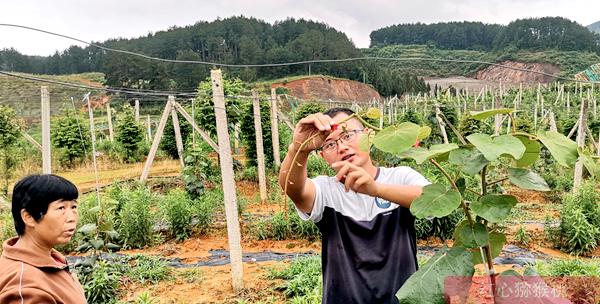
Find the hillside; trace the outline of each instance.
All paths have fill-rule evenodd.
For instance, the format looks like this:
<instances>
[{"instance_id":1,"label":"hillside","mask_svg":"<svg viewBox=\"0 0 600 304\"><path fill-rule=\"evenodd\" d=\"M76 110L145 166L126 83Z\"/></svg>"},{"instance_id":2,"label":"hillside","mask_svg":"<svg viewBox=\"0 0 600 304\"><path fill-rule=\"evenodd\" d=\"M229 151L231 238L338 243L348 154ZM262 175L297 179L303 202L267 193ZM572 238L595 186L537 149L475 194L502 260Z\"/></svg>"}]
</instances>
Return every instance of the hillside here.
<instances>
[{"instance_id":1,"label":"hillside","mask_svg":"<svg viewBox=\"0 0 600 304\"><path fill-rule=\"evenodd\" d=\"M327 100L353 102L365 102L380 98L379 93L371 86L355 81L344 79L335 78L323 76L308 76L287 81L275 82L270 86L273 88L284 87L290 91L289 95L306 100L314 99L321 100Z\"/></svg>"},{"instance_id":2,"label":"hillside","mask_svg":"<svg viewBox=\"0 0 600 304\"><path fill-rule=\"evenodd\" d=\"M600 21L598 21L594 23L587 26L588 29L593 32L600 34Z\"/></svg>"},{"instance_id":3,"label":"hillside","mask_svg":"<svg viewBox=\"0 0 600 304\"><path fill-rule=\"evenodd\" d=\"M39 119L41 96L40 90L42 85L48 86L50 97L51 114L57 113L62 105L66 103L70 106L72 97L77 107L82 106L81 100L84 94L90 91L89 89L83 89L67 87L55 84L48 84L2 75L0 75L0 104L12 106L19 116L35 120ZM16 74L57 81L82 84L90 86L101 86L105 76L101 73L86 73L82 74L53 76L49 75L33 75L21 73ZM103 91L92 92L92 96L103 95Z\"/></svg>"},{"instance_id":4,"label":"hillside","mask_svg":"<svg viewBox=\"0 0 600 304\"><path fill-rule=\"evenodd\" d=\"M507 61L526 63L553 64L558 68L560 76L572 77L577 73L600 61L600 56L592 52L559 51L551 50L542 52L524 51L493 51L489 52L469 50L445 50L430 46L422 45L393 45L382 47L375 47L361 50L367 56L387 57L396 58L424 58L447 59L458 59L476 61L484 61L497 63ZM378 63L387 66L398 72L411 72L424 77L445 77L458 75L476 78L477 72L488 67L484 64L468 63L455 63L413 60L415 61L382 61Z\"/></svg>"}]
</instances>

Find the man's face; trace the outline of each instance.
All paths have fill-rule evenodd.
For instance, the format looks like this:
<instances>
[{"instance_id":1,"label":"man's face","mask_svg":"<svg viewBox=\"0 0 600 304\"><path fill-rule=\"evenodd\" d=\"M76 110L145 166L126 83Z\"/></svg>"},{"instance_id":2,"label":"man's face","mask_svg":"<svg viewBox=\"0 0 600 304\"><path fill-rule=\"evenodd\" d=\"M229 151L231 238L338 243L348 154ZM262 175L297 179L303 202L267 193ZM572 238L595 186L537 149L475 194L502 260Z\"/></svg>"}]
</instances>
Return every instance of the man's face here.
<instances>
[{"instance_id":1,"label":"man's face","mask_svg":"<svg viewBox=\"0 0 600 304\"><path fill-rule=\"evenodd\" d=\"M368 152L359 150L359 141L360 137L365 136L368 130L356 119L351 119L339 125L337 129L328 136L323 145L324 149L321 150L320 154L326 161L330 165L336 162L343 161L347 161L361 167L371 160ZM348 117L348 115L344 113L339 113L333 117L334 122L337 124Z\"/></svg>"}]
</instances>

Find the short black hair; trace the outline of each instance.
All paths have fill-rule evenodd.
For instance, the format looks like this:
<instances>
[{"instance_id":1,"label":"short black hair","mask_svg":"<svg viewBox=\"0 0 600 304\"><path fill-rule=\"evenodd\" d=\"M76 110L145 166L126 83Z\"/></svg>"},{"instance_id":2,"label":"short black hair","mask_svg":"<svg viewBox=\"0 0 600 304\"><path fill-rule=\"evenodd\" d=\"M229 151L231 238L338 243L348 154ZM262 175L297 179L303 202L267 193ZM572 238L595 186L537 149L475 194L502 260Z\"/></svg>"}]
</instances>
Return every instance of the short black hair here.
<instances>
[{"instance_id":1,"label":"short black hair","mask_svg":"<svg viewBox=\"0 0 600 304\"><path fill-rule=\"evenodd\" d=\"M340 113L344 113L350 116L351 114L352 116L355 112L348 108L336 107L334 107L323 112L324 115L327 115L333 118L335 116Z\"/></svg>"},{"instance_id":2,"label":"short black hair","mask_svg":"<svg viewBox=\"0 0 600 304\"><path fill-rule=\"evenodd\" d=\"M65 178L51 174L38 174L28 176L20 180L13 188L12 203L12 214L16 231L19 236L25 234L25 224L21 216L21 210L25 209L34 219L38 223L46 213L48 209L49 204L58 200L76 200L78 197L78 191L75 185Z\"/></svg>"}]
</instances>

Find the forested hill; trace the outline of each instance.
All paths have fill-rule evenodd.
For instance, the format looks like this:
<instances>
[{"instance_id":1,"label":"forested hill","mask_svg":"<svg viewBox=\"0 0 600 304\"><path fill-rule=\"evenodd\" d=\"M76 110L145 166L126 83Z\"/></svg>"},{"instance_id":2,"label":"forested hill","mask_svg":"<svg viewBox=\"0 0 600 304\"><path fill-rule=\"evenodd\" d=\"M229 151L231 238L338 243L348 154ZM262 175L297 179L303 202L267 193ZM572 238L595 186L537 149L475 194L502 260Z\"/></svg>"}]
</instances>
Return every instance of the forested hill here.
<instances>
[{"instance_id":1,"label":"forested hill","mask_svg":"<svg viewBox=\"0 0 600 304\"><path fill-rule=\"evenodd\" d=\"M427 25L423 23L394 25L373 31L370 35L371 41L371 46L381 46L399 44L407 45L420 44L433 45L441 49L483 50L484 51L509 49L542 51L547 50L600 52L600 34L593 33L587 28L573 21L559 17L545 17L543 18L520 19L512 22L505 26L496 24L486 24L479 22L455 22L431 24Z\"/></svg>"},{"instance_id":2,"label":"forested hill","mask_svg":"<svg viewBox=\"0 0 600 304\"><path fill-rule=\"evenodd\" d=\"M598 34L600 34L600 21L598 21L592 24L587 26L587 27L589 30Z\"/></svg>"},{"instance_id":3,"label":"forested hill","mask_svg":"<svg viewBox=\"0 0 600 304\"><path fill-rule=\"evenodd\" d=\"M292 18L272 24L253 18L240 16L208 22L201 22L185 27L175 27L134 39L116 39L98 43L106 47L137 52L158 58L215 62L230 64L253 64L290 62L317 59L337 59L363 56L345 34L323 23ZM109 52L93 47L82 48L74 46L65 51L49 57L38 57L24 56L13 50L0 51L0 68L4 70L43 74L66 74L96 71L106 74L106 84L115 87L150 89L194 90L199 82L205 80L209 75L210 65L158 62L119 53ZM364 80L385 95L401 94L406 91L423 91L427 89L423 81L406 83L407 76L395 74L372 62L348 62L328 64L308 64L263 68L225 68L226 75L239 77L245 81L280 78L292 75L315 74L331 75L356 80Z\"/></svg>"}]
</instances>

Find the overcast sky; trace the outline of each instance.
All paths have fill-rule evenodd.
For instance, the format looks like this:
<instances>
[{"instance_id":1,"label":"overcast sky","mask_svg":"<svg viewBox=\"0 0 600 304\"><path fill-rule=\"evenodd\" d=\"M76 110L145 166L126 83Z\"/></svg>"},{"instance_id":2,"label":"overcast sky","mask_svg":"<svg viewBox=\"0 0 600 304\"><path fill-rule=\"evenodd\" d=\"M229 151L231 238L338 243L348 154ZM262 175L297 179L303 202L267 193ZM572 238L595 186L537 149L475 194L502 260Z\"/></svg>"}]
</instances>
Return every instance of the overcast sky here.
<instances>
[{"instance_id":1,"label":"overcast sky","mask_svg":"<svg viewBox=\"0 0 600 304\"><path fill-rule=\"evenodd\" d=\"M449 21L478 21L505 24L515 19L531 17L560 16L573 20L585 26L600 20L600 1L596 0L405 0L222 0L205 1L181 0L176 1L158 0L111 0L89 1L43 0L36 1L22 0L4 0L0 8L0 23L10 23L43 29L88 41L103 41L110 38L124 37L128 38L141 36L176 25L181 26L189 25L201 20L210 21L235 15L253 16L271 23L290 17L322 21L343 32L359 47L368 47L370 31L393 24L418 22L431 23ZM25 54L32 55L48 55L78 43L63 38L16 28L0 26L0 48L12 47Z\"/></svg>"}]
</instances>

